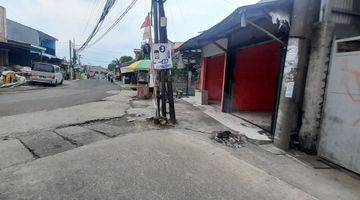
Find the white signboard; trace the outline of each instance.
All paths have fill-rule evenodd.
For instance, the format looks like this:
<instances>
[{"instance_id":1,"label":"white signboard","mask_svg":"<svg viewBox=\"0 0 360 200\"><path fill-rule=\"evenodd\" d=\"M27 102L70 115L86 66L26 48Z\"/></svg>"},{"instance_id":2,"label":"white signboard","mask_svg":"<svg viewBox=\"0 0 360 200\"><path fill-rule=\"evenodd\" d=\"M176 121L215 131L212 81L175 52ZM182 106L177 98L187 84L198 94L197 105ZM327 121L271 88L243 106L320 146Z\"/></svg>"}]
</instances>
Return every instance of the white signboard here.
<instances>
[{"instance_id":1,"label":"white signboard","mask_svg":"<svg viewBox=\"0 0 360 200\"><path fill-rule=\"evenodd\" d=\"M129 73L130 72L129 67L122 67L120 68L121 72L122 73Z\"/></svg>"},{"instance_id":2,"label":"white signboard","mask_svg":"<svg viewBox=\"0 0 360 200\"><path fill-rule=\"evenodd\" d=\"M171 50L171 45L166 43L158 43L153 45L153 59L154 67L156 70L169 69L173 68Z\"/></svg>"},{"instance_id":3,"label":"white signboard","mask_svg":"<svg viewBox=\"0 0 360 200\"><path fill-rule=\"evenodd\" d=\"M295 83L293 82L288 82L290 83L286 83L286 87L285 96L287 98L292 98L293 96L294 89Z\"/></svg>"}]
</instances>

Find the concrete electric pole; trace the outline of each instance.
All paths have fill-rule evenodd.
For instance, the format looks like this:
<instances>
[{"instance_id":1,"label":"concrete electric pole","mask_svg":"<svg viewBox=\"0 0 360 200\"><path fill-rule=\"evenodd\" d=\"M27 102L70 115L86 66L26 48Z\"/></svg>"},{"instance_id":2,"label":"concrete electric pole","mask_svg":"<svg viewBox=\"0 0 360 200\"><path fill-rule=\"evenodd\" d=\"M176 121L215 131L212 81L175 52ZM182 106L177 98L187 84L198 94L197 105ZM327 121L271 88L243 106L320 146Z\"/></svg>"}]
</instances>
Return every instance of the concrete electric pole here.
<instances>
[{"instance_id":1,"label":"concrete electric pole","mask_svg":"<svg viewBox=\"0 0 360 200\"><path fill-rule=\"evenodd\" d=\"M301 119L301 111L303 99L303 94L305 83L308 63L309 51L313 25L318 18L319 0L293 0L293 8L291 22L291 28L289 36L286 59L285 58L285 63L279 107L274 139L274 144L278 147L285 150L289 148L292 135L298 133L300 127L299 123Z\"/></svg>"},{"instance_id":2,"label":"concrete electric pole","mask_svg":"<svg viewBox=\"0 0 360 200\"><path fill-rule=\"evenodd\" d=\"M72 42L73 41L69 40L69 69L70 75L69 80L72 80L73 76L73 68L72 55L73 51L72 49L73 45L72 47Z\"/></svg>"}]
</instances>

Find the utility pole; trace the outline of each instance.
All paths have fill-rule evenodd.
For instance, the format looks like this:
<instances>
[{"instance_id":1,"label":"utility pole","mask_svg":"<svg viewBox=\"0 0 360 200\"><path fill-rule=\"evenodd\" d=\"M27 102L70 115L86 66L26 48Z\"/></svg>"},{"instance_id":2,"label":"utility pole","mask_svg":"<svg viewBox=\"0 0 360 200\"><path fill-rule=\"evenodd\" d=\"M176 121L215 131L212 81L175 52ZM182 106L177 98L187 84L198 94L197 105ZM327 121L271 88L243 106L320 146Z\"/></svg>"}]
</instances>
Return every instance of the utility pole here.
<instances>
[{"instance_id":1,"label":"utility pole","mask_svg":"<svg viewBox=\"0 0 360 200\"><path fill-rule=\"evenodd\" d=\"M158 16L158 5L156 1L157 0L152 0L152 7L154 26L154 43L159 43L159 36L158 21L159 23ZM159 75L158 77L158 72L156 72L155 88L156 102L156 115L157 121L160 117L160 97L160 93L158 81Z\"/></svg>"},{"instance_id":2,"label":"utility pole","mask_svg":"<svg viewBox=\"0 0 360 200\"><path fill-rule=\"evenodd\" d=\"M73 75L73 71L72 68L73 70L72 55L72 46L73 48L72 43L72 42L73 41L69 40L69 67L70 75L69 80L72 80Z\"/></svg>"},{"instance_id":3,"label":"utility pole","mask_svg":"<svg viewBox=\"0 0 360 200\"><path fill-rule=\"evenodd\" d=\"M275 146L287 150L290 144L291 136L299 131L301 117L300 117L303 100L303 95L306 77L311 37L313 25L317 18L318 5L319 1L315 0L293 0L293 7L291 23L291 28L289 36L282 83L281 94L279 102L278 114L275 132L274 141Z\"/></svg>"},{"instance_id":4,"label":"utility pole","mask_svg":"<svg viewBox=\"0 0 360 200\"><path fill-rule=\"evenodd\" d=\"M75 43L75 39L73 39L73 66L72 71L73 75L72 79L76 80L74 79L76 79L75 75L75 71L74 69L77 64L77 59L78 59L76 46Z\"/></svg>"},{"instance_id":5,"label":"utility pole","mask_svg":"<svg viewBox=\"0 0 360 200\"><path fill-rule=\"evenodd\" d=\"M176 123L176 119L174 102L173 93L171 73L171 69L164 69L159 71L160 75L159 77L160 79L160 96L161 97L157 96L158 113L161 104L161 113L162 117L167 119L167 103L169 103L170 123ZM155 36L154 34L155 43L168 43L167 30L167 20L165 16L164 5L165 0L152 0L153 9L154 17L154 30ZM158 103L160 99L161 103Z\"/></svg>"},{"instance_id":6,"label":"utility pole","mask_svg":"<svg viewBox=\"0 0 360 200\"><path fill-rule=\"evenodd\" d=\"M78 62L81 67L81 59L82 55L78 55Z\"/></svg>"}]
</instances>

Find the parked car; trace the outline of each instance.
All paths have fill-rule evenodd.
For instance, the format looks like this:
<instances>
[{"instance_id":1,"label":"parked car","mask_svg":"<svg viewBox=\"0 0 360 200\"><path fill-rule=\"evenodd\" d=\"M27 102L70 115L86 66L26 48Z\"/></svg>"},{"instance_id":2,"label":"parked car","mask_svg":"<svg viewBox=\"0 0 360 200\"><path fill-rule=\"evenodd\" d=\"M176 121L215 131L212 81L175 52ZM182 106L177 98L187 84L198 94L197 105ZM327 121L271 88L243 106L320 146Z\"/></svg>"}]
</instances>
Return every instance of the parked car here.
<instances>
[{"instance_id":1,"label":"parked car","mask_svg":"<svg viewBox=\"0 0 360 200\"><path fill-rule=\"evenodd\" d=\"M63 74L62 74L59 66L51 64L43 63L35 63L32 69L30 80L31 82L46 83L51 84L55 86L63 83Z\"/></svg>"}]
</instances>

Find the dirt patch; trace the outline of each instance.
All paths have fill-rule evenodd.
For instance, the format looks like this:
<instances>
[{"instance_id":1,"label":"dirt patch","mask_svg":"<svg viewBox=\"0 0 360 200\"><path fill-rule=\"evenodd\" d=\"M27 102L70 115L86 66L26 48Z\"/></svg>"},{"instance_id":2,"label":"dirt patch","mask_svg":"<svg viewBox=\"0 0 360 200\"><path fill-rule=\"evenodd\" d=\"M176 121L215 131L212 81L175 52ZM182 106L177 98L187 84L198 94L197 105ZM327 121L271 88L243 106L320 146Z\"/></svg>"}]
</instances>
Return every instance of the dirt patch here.
<instances>
[{"instance_id":1,"label":"dirt patch","mask_svg":"<svg viewBox=\"0 0 360 200\"><path fill-rule=\"evenodd\" d=\"M135 99L132 99L130 102L130 106L133 108L146 108L152 105L147 101Z\"/></svg>"},{"instance_id":2,"label":"dirt patch","mask_svg":"<svg viewBox=\"0 0 360 200\"><path fill-rule=\"evenodd\" d=\"M221 132L217 132L212 135L211 138L212 139L217 142L223 144L232 148L241 148L245 146L246 140L245 136L239 134L235 134L229 131L223 131Z\"/></svg>"},{"instance_id":3,"label":"dirt patch","mask_svg":"<svg viewBox=\"0 0 360 200\"><path fill-rule=\"evenodd\" d=\"M128 120L133 117L135 116L129 115L125 115L124 117L110 120L103 123L115 126L122 126L127 127L125 126L132 127L134 126L134 124L132 120Z\"/></svg>"}]
</instances>

